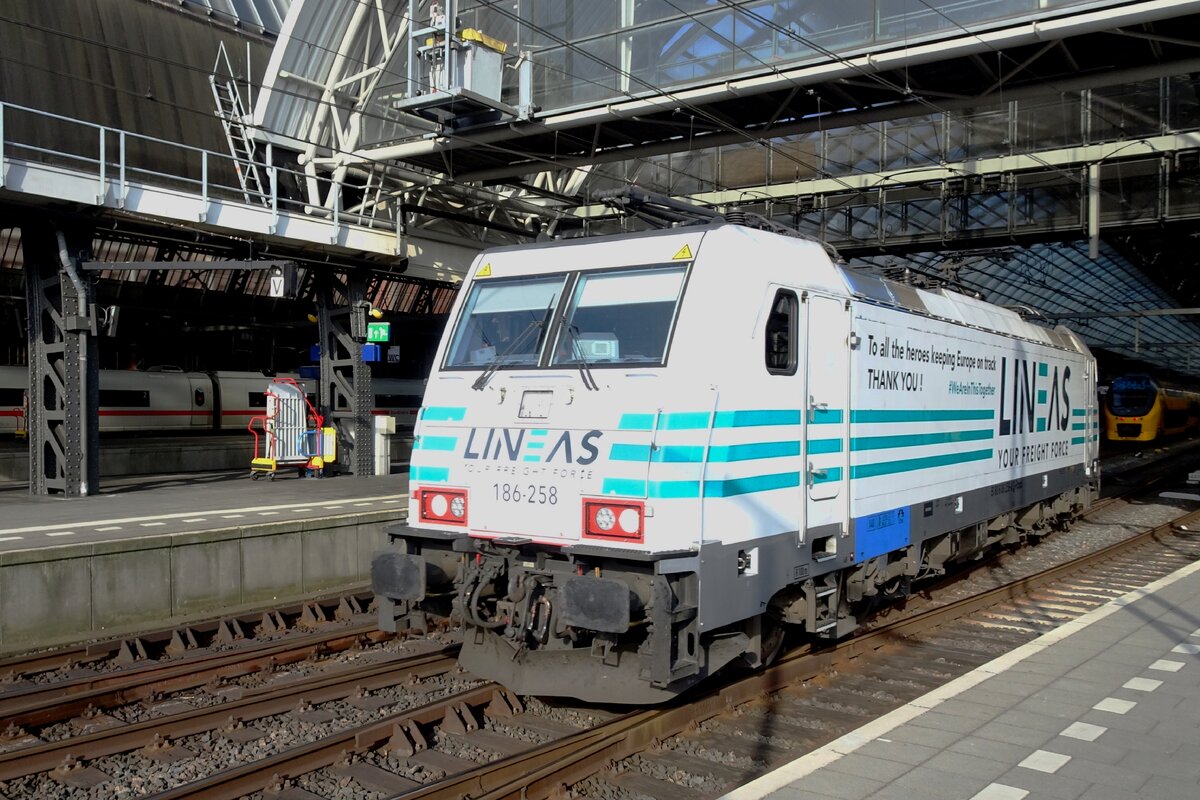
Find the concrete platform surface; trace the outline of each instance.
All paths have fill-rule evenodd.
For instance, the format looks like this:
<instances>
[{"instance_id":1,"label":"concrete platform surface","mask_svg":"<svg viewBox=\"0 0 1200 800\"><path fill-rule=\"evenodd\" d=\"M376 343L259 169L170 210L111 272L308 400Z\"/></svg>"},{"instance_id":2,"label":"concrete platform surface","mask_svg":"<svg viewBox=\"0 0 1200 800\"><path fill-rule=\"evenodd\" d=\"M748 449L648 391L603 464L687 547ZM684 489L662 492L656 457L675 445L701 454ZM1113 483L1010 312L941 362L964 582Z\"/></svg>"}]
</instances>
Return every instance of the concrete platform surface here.
<instances>
[{"instance_id":1,"label":"concrete platform surface","mask_svg":"<svg viewBox=\"0 0 1200 800\"><path fill-rule=\"evenodd\" d=\"M1133 591L983 666L889 714L724 796L723 800L910 800L1021 800L1025 798L1063 798L1067 800L1194 800L1200 797L1200 562L1196 562L1141 590Z\"/></svg>"},{"instance_id":2,"label":"concrete platform surface","mask_svg":"<svg viewBox=\"0 0 1200 800\"><path fill-rule=\"evenodd\" d=\"M30 496L24 488L0 490L0 654L21 652L97 637L121 635L282 603L290 603L367 584L372 555L384 546L383 526L407 516L407 475L310 479L281 475L276 481L250 481L245 471L109 482L100 495L75 499Z\"/></svg>"},{"instance_id":3,"label":"concrete platform surface","mask_svg":"<svg viewBox=\"0 0 1200 800\"><path fill-rule=\"evenodd\" d=\"M251 481L243 471L144 477L105 482L99 495L82 498L31 496L24 486L0 489L0 553L56 544L109 541L144 535L208 530L246 524L371 511L404 506L407 498L408 474L363 477L343 476L306 480L287 473L274 481Z\"/></svg>"}]
</instances>

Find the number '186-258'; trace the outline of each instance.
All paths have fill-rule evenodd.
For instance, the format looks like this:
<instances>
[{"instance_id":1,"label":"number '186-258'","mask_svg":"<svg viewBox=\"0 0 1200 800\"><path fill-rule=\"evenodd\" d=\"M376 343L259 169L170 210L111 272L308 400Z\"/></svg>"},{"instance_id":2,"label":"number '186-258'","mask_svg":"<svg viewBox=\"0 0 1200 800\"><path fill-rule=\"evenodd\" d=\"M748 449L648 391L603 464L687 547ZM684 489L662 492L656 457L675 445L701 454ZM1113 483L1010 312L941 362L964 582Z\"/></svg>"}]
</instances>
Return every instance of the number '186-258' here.
<instances>
[{"instance_id":1,"label":"number '186-258'","mask_svg":"<svg viewBox=\"0 0 1200 800\"><path fill-rule=\"evenodd\" d=\"M496 500L508 502L555 505L557 501L557 487L539 484L523 484L493 483Z\"/></svg>"}]
</instances>

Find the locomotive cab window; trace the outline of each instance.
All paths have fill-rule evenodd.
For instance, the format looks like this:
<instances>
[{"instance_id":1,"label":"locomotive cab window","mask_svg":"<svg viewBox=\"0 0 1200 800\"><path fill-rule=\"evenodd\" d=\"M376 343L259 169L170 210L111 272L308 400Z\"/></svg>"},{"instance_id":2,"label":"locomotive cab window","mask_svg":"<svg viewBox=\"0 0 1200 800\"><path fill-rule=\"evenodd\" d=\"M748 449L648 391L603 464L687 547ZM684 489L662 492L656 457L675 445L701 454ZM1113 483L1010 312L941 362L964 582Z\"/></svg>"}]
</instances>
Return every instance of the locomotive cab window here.
<instances>
[{"instance_id":1,"label":"locomotive cab window","mask_svg":"<svg viewBox=\"0 0 1200 800\"><path fill-rule=\"evenodd\" d=\"M554 311L562 292L566 276L556 275L487 280L474 284L454 334L446 367L477 368L489 366L496 362L504 366L528 366L536 364Z\"/></svg>"},{"instance_id":2,"label":"locomotive cab window","mask_svg":"<svg viewBox=\"0 0 1200 800\"><path fill-rule=\"evenodd\" d=\"M779 290L772 305L772 309L767 321L765 333L765 356L767 371L772 374L795 375L797 368L797 330L798 302L794 292L786 290Z\"/></svg>"},{"instance_id":3,"label":"locomotive cab window","mask_svg":"<svg viewBox=\"0 0 1200 800\"><path fill-rule=\"evenodd\" d=\"M581 274L557 339L552 365L569 365L585 363L590 365L619 364L661 365L665 363L670 336L684 283L685 267L654 267Z\"/></svg>"}]
</instances>

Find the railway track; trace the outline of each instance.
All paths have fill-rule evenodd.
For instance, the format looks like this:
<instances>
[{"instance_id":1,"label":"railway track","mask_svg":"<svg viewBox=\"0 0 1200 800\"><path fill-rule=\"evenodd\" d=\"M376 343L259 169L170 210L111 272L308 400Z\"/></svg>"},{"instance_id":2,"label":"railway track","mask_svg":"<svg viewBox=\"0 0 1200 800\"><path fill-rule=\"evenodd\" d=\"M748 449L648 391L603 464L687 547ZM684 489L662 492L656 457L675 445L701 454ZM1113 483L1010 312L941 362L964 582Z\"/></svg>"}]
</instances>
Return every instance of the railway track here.
<instances>
[{"instance_id":1,"label":"railway track","mask_svg":"<svg viewBox=\"0 0 1200 800\"><path fill-rule=\"evenodd\" d=\"M795 651L773 667L670 706L612 716L574 731L559 720L564 710L513 697L494 684L482 684L423 706L152 797L232 798L249 795L266 798L353 796L490 800L549 797L569 786L573 796L678 798L685 789L690 796L715 796L825 743L1098 606L1200 557L1200 538L1179 529L1200 524L1199 511L1064 564L950 603L932 592L924 610L827 649Z\"/></svg>"},{"instance_id":2,"label":"railway track","mask_svg":"<svg viewBox=\"0 0 1200 800\"><path fill-rule=\"evenodd\" d=\"M0 662L0 731L29 726L45 726L90 710L95 711L273 669L393 638L378 629L369 610L369 593L357 593L264 611L257 615L225 618L201 625L148 633L142 636L80 645ZM0 752L5 749L4 736L0 736Z\"/></svg>"},{"instance_id":3,"label":"railway track","mask_svg":"<svg viewBox=\"0 0 1200 800\"><path fill-rule=\"evenodd\" d=\"M250 643L216 634L217 652L179 646L179 631L40 657L42 661L0 663L19 677L0 698L0 792L13 796L84 797L102 783L148 797L255 797L296 800L312 797L544 797L568 787L574 797L620 797L714 796L796 757L1131 589L1145 584L1200 556L1200 539L1185 529L1200 526L1195 515L1186 515L1092 554L980 593L961 579L935 585L880 620L875 629L831 649L795 651L774 667L668 707L630 713L546 705L456 672L453 646L415 655L390 652L358 599L350 614L340 600L315 610L291 609L270 624L243 618L241 628L267 628L267 639ZM316 674L289 670L315 654L343 662ZM33 668L60 676L82 668L97 673L39 687ZM1122 513L1119 497L1088 512L1100 527L1115 527L1104 515ZM1003 558L975 570L992 578L1011 572ZM320 615L341 629L302 632ZM274 642L271 631L291 626L295 633ZM140 658L141 651L161 651L162 659ZM207 694L200 709L190 702Z\"/></svg>"},{"instance_id":4,"label":"railway track","mask_svg":"<svg viewBox=\"0 0 1200 800\"><path fill-rule=\"evenodd\" d=\"M373 594L364 588L301 603L271 607L190 624L173 626L136 635L88 642L0 659L0 696L17 683L27 683L40 674L76 670L118 670L135 664L174 658L206 648L226 648L251 646L254 639L267 639L294 631L312 630L326 623L369 618Z\"/></svg>"},{"instance_id":5,"label":"railway track","mask_svg":"<svg viewBox=\"0 0 1200 800\"><path fill-rule=\"evenodd\" d=\"M953 584L922 599L926 609L829 649L796 651L772 668L669 707L618 715L553 707L513 697L496 685L469 681L457 692L448 682L436 685L440 696L422 703L424 680L453 673L453 648L421 662L382 661L369 668L302 681L205 712L190 712L115 731L98 731L65 743L46 744L0 759L0 779L12 780L9 765L20 761L25 771L66 786L85 787L110 779L105 757L138 751L129 758L178 762L192 754L190 738L203 734L252 743L282 716L312 723L333 713L327 705L352 700L381 712L376 718L159 792L151 797L329 797L345 792L368 797L459 798L545 797L567 785L579 796L678 797L683 786L696 796L715 795L875 718L1064 622L1200 557L1200 538L1180 529L1200 525L1200 514L1190 514L1070 562L957 601L943 603Z\"/></svg>"}]
</instances>

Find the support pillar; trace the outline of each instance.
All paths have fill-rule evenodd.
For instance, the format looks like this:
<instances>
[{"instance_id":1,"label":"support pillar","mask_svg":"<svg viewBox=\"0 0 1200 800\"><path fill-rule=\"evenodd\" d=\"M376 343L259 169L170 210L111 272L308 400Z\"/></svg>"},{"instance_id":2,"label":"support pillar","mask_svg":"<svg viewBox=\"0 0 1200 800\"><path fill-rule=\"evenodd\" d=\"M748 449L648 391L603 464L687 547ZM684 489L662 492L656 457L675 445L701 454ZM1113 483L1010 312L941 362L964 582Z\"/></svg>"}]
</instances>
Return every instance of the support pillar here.
<instances>
[{"instance_id":1,"label":"support pillar","mask_svg":"<svg viewBox=\"0 0 1200 800\"><path fill-rule=\"evenodd\" d=\"M320 347L320 382L319 401L329 423L336 428L338 445L337 470L363 476L374 474L374 444L373 417L374 397L369 366L363 361L363 345L365 332L356 338L352 318L366 303L366 277L352 273L345 281L322 275L318 292L318 312ZM348 304L344 306L334 306L334 286L340 288Z\"/></svg>"},{"instance_id":2,"label":"support pillar","mask_svg":"<svg viewBox=\"0 0 1200 800\"><path fill-rule=\"evenodd\" d=\"M22 227L22 242L25 265L29 346L28 435L30 468L29 491L37 495L60 494L70 497L88 496L99 492L99 368L93 286L80 267L80 262L90 258L91 231L61 229L51 225L33 224Z\"/></svg>"},{"instance_id":3,"label":"support pillar","mask_svg":"<svg viewBox=\"0 0 1200 800\"><path fill-rule=\"evenodd\" d=\"M1089 240L1089 259L1096 260L1099 256L1100 234L1100 202L1101 198L1100 185L1100 165L1091 163L1087 168L1087 228Z\"/></svg>"}]
</instances>

